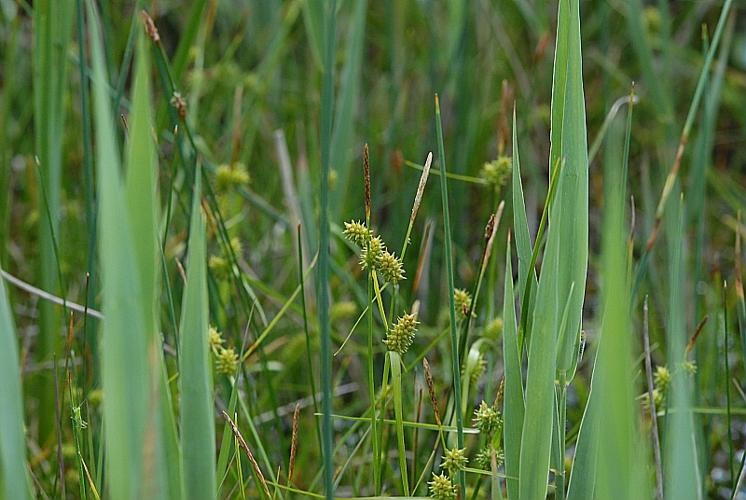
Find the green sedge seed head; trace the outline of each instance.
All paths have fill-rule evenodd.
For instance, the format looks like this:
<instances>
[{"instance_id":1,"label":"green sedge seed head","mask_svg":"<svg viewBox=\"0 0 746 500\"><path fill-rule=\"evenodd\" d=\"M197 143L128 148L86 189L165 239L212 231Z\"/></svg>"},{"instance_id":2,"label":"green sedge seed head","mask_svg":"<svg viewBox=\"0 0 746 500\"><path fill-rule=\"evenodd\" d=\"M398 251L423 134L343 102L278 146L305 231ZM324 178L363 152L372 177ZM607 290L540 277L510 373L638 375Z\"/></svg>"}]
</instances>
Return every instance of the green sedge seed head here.
<instances>
[{"instance_id":1,"label":"green sedge seed head","mask_svg":"<svg viewBox=\"0 0 746 500\"><path fill-rule=\"evenodd\" d=\"M226 279L230 274L230 265L227 259L219 256L214 255L209 258L208 266L217 279Z\"/></svg>"},{"instance_id":2,"label":"green sedge seed head","mask_svg":"<svg viewBox=\"0 0 746 500\"><path fill-rule=\"evenodd\" d=\"M242 255L243 251L243 246L240 239L238 237L234 237L230 239L230 245L233 252L237 257Z\"/></svg>"},{"instance_id":3,"label":"green sedge seed head","mask_svg":"<svg viewBox=\"0 0 746 500\"><path fill-rule=\"evenodd\" d=\"M487 470L491 470L491 462L492 456L493 450L496 458L496 462L497 468L501 466L504 460L504 454L502 449L496 449L491 446L487 446L478 452L475 458L476 463L483 469Z\"/></svg>"},{"instance_id":4,"label":"green sedge seed head","mask_svg":"<svg viewBox=\"0 0 746 500\"><path fill-rule=\"evenodd\" d=\"M686 373L691 376L695 375L697 371L697 366L695 362L686 360L682 364L682 366Z\"/></svg>"},{"instance_id":5,"label":"green sedge seed head","mask_svg":"<svg viewBox=\"0 0 746 500\"><path fill-rule=\"evenodd\" d=\"M511 157L501 155L495 160L484 164L481 171L481 177L488 183L496 188L500 188L506 184L512 172L512 161Z\"/></svg>"},{"instance_id":6,"label":"green sedge seed head","mask_svg":"<svg viewBox=\"0 0 746 500\"><path fill-rule=\"evenodd\" d=\"M452 500L456 499L457 493L456 487L448 476L442 473L439 476L432 472L432 479L428 483L431 498L438 500Z\"/></svg>"},{"instance_id":7,"label":"green sedge seed head","mask_svg":"<svg viewBox=\"0 0 746 500\"><path fill-rule=\"evenodd\" d=\"M461 449L458 448L446 449L443 459L442 468L447 470L450 476L452 477L459 471L463 470L466 466L468 462L465 452L465 448Z\"/></svg>"},{"instance_id":8,"label":"green sedge seed head","mask_svg":"<svg viewBox=\"0 0 746 500\"><path fill-rule=\"evenodd\" d=\"M222 337L221 332L214 326L210 324L208 331L208 342L211 349L217 349L223 346L224 340Z\"/></svg>"},{"instance_id":9,"label":"green sedge seed head","mask_svg":"<svg viewBox=\"0 0 746 500\"><path fill-rule=\"evenodd\" d=\"M389 351L397 352L401 355L405 354L414 341L418 322L414 314L406 314L399 318L389 331L386 338L383 341Z\"/></svg>"},{"instance_id":10,"label":"green sedge seed head","mask_svg":"<svg viewBox=\"0 0 746 500\"><path fill-rule=\"evenodd\" d=\"M454 300L457 314L464 318L468 315L471 307L472 301L471 296L469 292L463 289L454 289Z\"/></svg>"},{"instance_id":11,"label":"green sedge seed head","mask_svg":"<svg viewBox=\"0 0 746 500\"><path fill-rule=\"evenodd\" d=\"M670 384L671 380L671 374L667 367L663 366L658 366L655 371L654 375L654 379L655 387L664 393Z\"/></svg>"},{"instance_id":12,"label":"green sedge seed head","mask_svg":"<svg viewBox=\"0 0 746 500\"><path fill-rule=\"evenodd\" d=\"M380 237L378 236L372 236L367 245L362 249L360 265L365 269L378 269L381 257L385 251L385 246Z\"/></svg>"},{"instance_id":13,"label":"green sedge seed head","mask_svg":"<svg viewBox=\"0 0 746 500\"><path fill-rule=\"evenodd\" d=\"M486 325L483 330L483 335L488 338L493 339L497 339L502 332L503 328L503 323L502 318L495 318Z\"/></svg>"},{"instance_id":14,"label":"green sedge seed head","mask_svg":"<svg viewBox=\"0 0 746 500\"><path fill-rule=\"evenodd\" d=\"M235 163L231 165L223 164L218 167L216 171L216 189L220 192L225 192L232 188L241 187L250 183L250 177L245 166L241 163Z\"/></svg>"},{"instance_id":15,"label":"green sedge seed head","mask_svg":"<svg viewBox=\"0 0 746 500\"><path fill-rule=\"evenodd\" d=\"M474 412L473 424L484 434L490 436L501 427L502 423L501 415L498 409L494 406L490 406L483 400L478 408Z\"/></svg>"},{"instance_id":16,"label":"green sedge seed head","mask_svg":"<svg viewBox=\"0 0 746 500\"><path fill-rule=\"evenodd\" d=\"M392 253L384 250L379 259L378 266L378 270L384 280L389 283L395 284L404 279L405 279L402 261Z\"/></svg>"},{"instance_id":17,"label":"green sedge seed head","mask_svg":"<svg viewBox=\"0 0 746 500\"><path fill-rule=\"evenodd\" d=\"M344 223L345 227L344 232L345 237L363 249L372 238L372 232L364 223L353 220L352 221Z\"/></svg>"},{"instance_id":18,"label":"green sedge seed head","mask_svg":"<svg viewBox=\"0 0 746 500\"><path fill-rule=\"evenodd\" d=\"M216 356L215 363L216 371L220 374L231 375L235 373L238 366L238 356L233 348L220 348Z\"/></svg>"}]
</instances>

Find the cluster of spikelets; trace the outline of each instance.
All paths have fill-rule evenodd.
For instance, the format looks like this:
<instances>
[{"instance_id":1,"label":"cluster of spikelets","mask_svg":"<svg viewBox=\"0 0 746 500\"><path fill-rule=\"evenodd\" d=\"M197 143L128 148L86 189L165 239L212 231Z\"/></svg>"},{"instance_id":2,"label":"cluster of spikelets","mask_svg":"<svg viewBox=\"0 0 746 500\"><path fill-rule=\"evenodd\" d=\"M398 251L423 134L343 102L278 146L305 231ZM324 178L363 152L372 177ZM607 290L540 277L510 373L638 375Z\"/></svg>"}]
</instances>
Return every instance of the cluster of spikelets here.
<instances>
[{"instance_id":1,"label":"cluster of spikelets","mask_svg":"<svg viewBox=\"0 0 746 500\"><path fill-rule=\"evenodd\" d=\"M481 468L489 470L492 464L493 456L498 467L503 463L504 457L502 449L494 446L495 434L501 431L503 424L502 417L496 405L490 406L484 400L474 412L473 424L486 439L487 445L476 453L475 461ZM468 463L468 459L466 455L466 449L453 448L446 449L442 458L441 471L439 475L433 473L431 481L429 480L430 496L438 500L449 500L457 498L457 490L454 480L457 473L465 469Z\"/></svg>"},{"instance_id":2,"label":"cluster of spikelets","mask_svg":"<svg viewBox=\"0 0 746 500\"><path fill-rule=\"evenodd\" d=\"M218 191L222 193L227 191L245 186L250 183L250 176L245 166L239 162L231 164L223 164L217 167L216 172L216 187Z\"/></svg>"},{"instance_id":3,"label":"cluster of spikelets","mask_svg":"<svg viewBox=\"0 0 746 500\"><path fill-rule=\"evenodd\" d=\"M208 261L208 266L217 279L227 279L231 273L231 264L229 259L225 257L217 255L211 255ZM241 242L238 238L234 237L230 239L230 245L234 256L237 258L242 255L243 249Z\"/></svg>"},{"instance_id":4,"label":"cluster of spikelets","mask_svg":"<svg viewBox=\"0 0 746 500\"><path fill-rule=\"evenodd\" d=\"M656 408L660 408L665 404L667 394L672 382L672 378L675 374L670 371L667 366L657 366L653 375L653 381L654 385L652 390L653 398ZM686 361L679 366L683 371L689 375L695 374L697 369L696 364L690 361ZM649 409L650 405L649 398L649 394L646 390L639 398L644 408Z\"/></svg>"},{"instance_id":5,"label":"cluster of spikelets","mask_svg":"<svg viewBox=\"0 0 746 500\"><path fill-rule=\"evenodd\" d=\"M467 291L463 289L454 289L454 301L456 312L461 318L466 318L471 310L472 306L472 299L471 294ZM472 311L472 317L474 314Z\"/></svg>"},{"instance_id":6,"label":"cluster of spikelets","mask_svg":"<svg viewBox=\"0 0 746 500\"><path fill-rule=\"evenodd\" d=\"M389 351L393 351L398 353L403 356L412 344L416 333L416 328L419 323L414 314L403 314L396 322L388 332L386 337L383 341Z\"/></svg>"},{"instance_id":7,"label":"cluster of spikelets","mask_svg":"<svg viewBox=\"0 0 746 500\"><path fill-rule=\"evenodd\" d=\"M210 326L208 332L208 341L213 357L215 369L218 374L231 375L235 374L237 369L239 360L236 351L231 347L223 347L225 342L220 332L214 326Z\"/></svg>"},{"instance_id":8,"label":"cluster of spikelets","mask_svg":"<svg viewBox=\"0 0 746 500\"><path fill-rule=\"evenodd\" d=\"M496 448L492 444L494 441L493 436L502 430L503 422L501 414L496 405L489 406L483 399L480 405L474 412L474 416L473 423L486 438L487 445L477 453L476 458L477 464L484 469L490 469L493 453L496 460L496 464L499 468L504 459L504 453L500 447Z\"/></svg>"},{"instance_id":9,"label":"cluster of spikelets","mask_svg":"<svg viewBox=\"0 0 746 500\"><path fill-rule=\"evenodd\" d=\"M383 240L363 223L354 220L349 222L345 222L345 228L344 233L347 238L361 248L361 265L364 269L376 271L383 279L387 283L395 284L404 279L405 275L402 261L391 252L388 251Z\"/></svg>"},{"instance_id":10,"label":"cluster of spikelets","mask_svg":"<svg viewBox=\"0 0 746 500\"><path fill-rule=\"evenodd\" d=\"M487 183L491 185L497 190L506 184L512 173L512 161L511 157L501 155L495 160L484 164L481 170L481 176Z\"/></svg>"}]
</instances>

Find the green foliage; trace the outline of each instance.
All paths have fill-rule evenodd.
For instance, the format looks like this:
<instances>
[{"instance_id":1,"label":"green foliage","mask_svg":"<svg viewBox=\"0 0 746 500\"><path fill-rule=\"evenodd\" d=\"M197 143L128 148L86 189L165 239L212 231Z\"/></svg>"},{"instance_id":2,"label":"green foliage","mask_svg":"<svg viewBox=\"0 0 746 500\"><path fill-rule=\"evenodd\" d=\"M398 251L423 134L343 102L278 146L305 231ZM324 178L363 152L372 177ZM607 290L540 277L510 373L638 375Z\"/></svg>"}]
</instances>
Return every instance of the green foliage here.
<instances>
[{"instance_id":1,"label":"green foliage","mask_svg":"<svg viewBox=\"0 0 746 500\"><path fill-rule=\"evenodd\" d=\"M743 173L746 92L737 2L533 2L303 1L197 1L180 10L169 2L1 1L4 74L0 90L0 260L3 266L0 294L0 464L0 498L390 498L394 495L450 499L737 498L744 474L742 386L746 339L742 273L746 180ZM438 193L426 189L433 155L437 163Z\"/></svg>"}]
</instances>

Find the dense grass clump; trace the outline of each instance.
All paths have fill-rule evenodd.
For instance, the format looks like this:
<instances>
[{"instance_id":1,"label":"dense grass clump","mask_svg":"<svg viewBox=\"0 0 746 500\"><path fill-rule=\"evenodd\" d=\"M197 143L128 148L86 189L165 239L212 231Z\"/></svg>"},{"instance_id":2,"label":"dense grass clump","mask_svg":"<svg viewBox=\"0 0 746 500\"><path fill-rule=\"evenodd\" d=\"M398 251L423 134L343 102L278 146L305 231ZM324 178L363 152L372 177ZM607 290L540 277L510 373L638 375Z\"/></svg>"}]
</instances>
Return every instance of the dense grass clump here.
<instances>
[{"instance_id":1,"label":"dense grass clump","mask_svg":"<svg viewBox=\"0 0 746 500\"><path fill-rule=\"evenodd\" d=\"M743 288L746 182L746 70L743 5L738 2L644 2L640 0L471 1L195 0L186 7L175 1L2 1L0 104L0 499L41 498L249 498L622 499L739 498L745 495L746 311Z\"/></svg>"}]
</instances>

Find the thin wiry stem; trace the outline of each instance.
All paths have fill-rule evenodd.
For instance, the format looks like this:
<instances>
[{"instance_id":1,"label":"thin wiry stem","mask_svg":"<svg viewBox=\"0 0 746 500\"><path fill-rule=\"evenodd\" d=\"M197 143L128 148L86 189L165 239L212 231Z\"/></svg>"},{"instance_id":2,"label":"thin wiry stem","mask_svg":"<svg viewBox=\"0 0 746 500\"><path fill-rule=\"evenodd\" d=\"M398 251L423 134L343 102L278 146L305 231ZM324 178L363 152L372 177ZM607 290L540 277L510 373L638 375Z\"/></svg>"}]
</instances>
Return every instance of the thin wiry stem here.
<instances>
[{"instance_id":1,"label":"thin wiry stem","mask_svg":"<svg viewBox=\"0 0 746 500\"><path fill-rule=\"evenodd\" d=\"M656 470L656 500L663 500L663 483L662 466L657 416L653 391L654 386L649 336L648 307L648 299L646 295L644 300L643 311L644 311L643 328L643 341L646 373L651 424L651 435L652 439Z\"/></svg>"}]
</instances>

